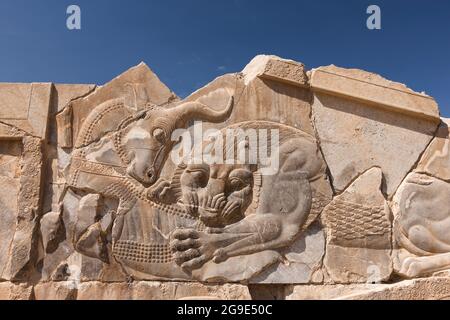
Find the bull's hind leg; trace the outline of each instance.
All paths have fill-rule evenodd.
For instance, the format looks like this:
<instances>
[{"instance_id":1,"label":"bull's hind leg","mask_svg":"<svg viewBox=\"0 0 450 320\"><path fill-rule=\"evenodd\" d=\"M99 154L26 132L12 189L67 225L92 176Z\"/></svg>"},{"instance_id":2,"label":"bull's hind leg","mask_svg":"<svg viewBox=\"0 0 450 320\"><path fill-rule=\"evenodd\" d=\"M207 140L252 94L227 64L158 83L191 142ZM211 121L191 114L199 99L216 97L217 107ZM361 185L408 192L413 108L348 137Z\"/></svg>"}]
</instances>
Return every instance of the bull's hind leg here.
<instances>
[{"instance_id":1,"label":"bull's hind leg","mask_svg":"<svg viewBox=\"0 0 450 320\"><path fill-rule=\"evenodd\" d=\"M438 254L430 256L422 257L412 257L405 259L399 272L400 274L405 276L411 278L428 275L436 272L445 270L450 269L450 253L446 253L444 254Z\"/></svg>"}]
</instances>

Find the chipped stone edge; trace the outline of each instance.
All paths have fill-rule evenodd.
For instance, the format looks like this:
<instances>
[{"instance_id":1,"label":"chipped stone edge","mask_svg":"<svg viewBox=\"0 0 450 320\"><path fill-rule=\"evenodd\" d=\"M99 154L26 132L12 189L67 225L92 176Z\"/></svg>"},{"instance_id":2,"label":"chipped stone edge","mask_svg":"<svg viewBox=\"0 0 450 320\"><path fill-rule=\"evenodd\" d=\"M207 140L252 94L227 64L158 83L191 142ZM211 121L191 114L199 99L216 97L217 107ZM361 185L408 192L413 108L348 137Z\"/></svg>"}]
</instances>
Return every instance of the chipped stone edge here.
<instances>
[{"instance_id":1,"label":"chipped stone edge","mask_svg":"<svg viewBox=\"0 0 450 320\"><path fill-rule=\"evenodd\" d=\"M328 71L318 68L310 71L309 73L311 89L314 93L323 93L354 100L368 104L371 106L381 108L387 111L402 113L407 115L424 119L431 121L437 124L441 122L440 118L438 105L432 97L425 95L380 85ZM326 85L321 85L317 80L317 76L321 73L331 77L335 77L337 82L344 80L353 82L356 86L358 84L391 91L397 95L411 95L424 101L429 100L436 106L437 113L422 111L418 111L410 107L389 102L381 98L380 99L368 97L363 94L356 94L347 90L337 90Z\"/></svg>"}]
</instances>

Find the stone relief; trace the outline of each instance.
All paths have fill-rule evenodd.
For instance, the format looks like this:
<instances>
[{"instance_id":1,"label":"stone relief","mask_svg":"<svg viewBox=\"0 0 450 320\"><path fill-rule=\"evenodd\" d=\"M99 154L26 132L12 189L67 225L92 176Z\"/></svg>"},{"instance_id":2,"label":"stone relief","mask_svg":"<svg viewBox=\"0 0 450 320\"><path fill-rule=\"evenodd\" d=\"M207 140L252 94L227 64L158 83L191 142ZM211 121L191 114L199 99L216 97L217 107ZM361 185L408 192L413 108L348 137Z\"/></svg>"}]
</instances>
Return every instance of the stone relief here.
<instances>
[{"instance_id":1,"label":"stone relief","mask_svg":"<svg viewBox=\"0 0 450 320\"><path fill-rule=\"evenodd\" d=\"M426 291L441 277L446 280L450 266L450 240L447 235L447 224L450 218L450 169L448 120L441 119L435 99L368 72L329 66L307 71L302 63L271 56L257 56L240 73L224 75L184 99L177 98L144 63L132 68L106 85L0 84L0 180L5 187L0 192L0 279L0 294L49 298L58 292L68 298L107 298L106 289L114 287L114 298L191 298L197 296L252 298L264 293L250 291L259 284L283 290L272 293L287 298L323 298L400 297L403 286ZM202 125L200 139L196 136L198 123ZM404 279L427 278L409 283ZM218 287L203 287L206 282Z\"/></svg>"},{"instance_id":2,"label":"stone relief","mask_svg":"<svg viewBox=\"0 0 450 320\"><path fill-rule=\"evenodd\" d=\"M416 169L406 179L397 192L395 199L396 220L394 225L397 244L401 249L398 253L398 274L411 278L430 275L436 272L450 269L450 240L447 234L447 227L450 220L450 200L449 196L450 188L448 172L450 161L448 120L444 119L435 138L425 152Z\"/></svg>"},{"instance_id":3,"label":"stone relief","mask_svg":"<svg viewBox=\"0 0 450 320\"><path fill-rule=\"evenodd\" d=\"M278 257L277 250L288 247L305 227L314 220L309 218L313 200L319 201L321 196L310 184L324 178L324 166L314 138L296 129L274 123L259 121L236 124L232 127L243 129L280 129L280 172L273 176L263 176L258 170L258 165L238 165L194 163L181 164L175 172L170 184L164 192L165 197L171 199L162 205L160 201L144 205L141 209L148 207L146 217L142 217L142 211L133 211L130 216L124 218L123 237L113 249L115 257L131 272L140 278L154 275L166 278L188 279L192 278L204 281L221 279L225 281L247 280L244 276L253 276L244 270L239 274L236 269L240 266L252 269L255 274L276 261ZM243 259L249 261L244 265L239 261Z\"/></svg>"}]
</instances>

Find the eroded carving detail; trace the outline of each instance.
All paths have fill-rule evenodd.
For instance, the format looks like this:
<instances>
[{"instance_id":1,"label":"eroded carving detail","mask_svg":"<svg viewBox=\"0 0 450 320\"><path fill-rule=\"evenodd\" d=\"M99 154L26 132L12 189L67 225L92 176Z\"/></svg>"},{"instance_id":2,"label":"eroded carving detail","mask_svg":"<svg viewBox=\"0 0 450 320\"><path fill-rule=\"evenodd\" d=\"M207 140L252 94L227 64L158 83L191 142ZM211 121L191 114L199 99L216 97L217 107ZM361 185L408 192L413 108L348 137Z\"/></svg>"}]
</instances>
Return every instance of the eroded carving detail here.
<instances>
[{"instance_id":1,"label":"eroded carving detail","mask_svg":"<svg viewBox=\"0 0 450 320\"><path fill-rule=\"evenodd\" d=\"M450 239L447 231L449 227L450 217L449 194L450 196L450 184L438 179L424 175L414 173L407 177L406 182L402 185L398 195L395 200L397 204L397 217L395 223L395 237L398 245L410 254L404 258L400 257L400 264L398 268L398 273L406 277L411 278L431 274L438 271L445 270L450 268Z\"/></svg>"},{"instance_id":2,"label":"eroded carving detail","mask_svg":"<svg viewBox=\"0 0 450 320\"><path fill-rule=\"evenodd\" d=\"M161 187L169 183L162 180L157 182L162 168L174 143L170 140L172 132L176 129L186 127L189 121L194 119L214 121L224 121L229 115L233 107L233 98L226 109L221 111L215 111L199 103L187 103L171 108L163 108L152 106L136 115L128 117L117 126L117 131L108 133L110 127L115 125L106 120L107 127L102 126L104 119L114 118L118 115L109 116L109 112L118 112L123 115L123 110L130 110L122 102L114 101L100 105L88 118L81 130L81 135L77 140L77 146L84 146L74 151L70 165L66 169L66 176L69 188L74 190L83 197L80 202L79 217L83 213L88 218L88 222L79 219L75 228L74 246L80 252L88 256L98 258L106 262L108 261L106 232L111 229L113 242L118 239L121 232L123 216L132 209L138 200L166 209L168 213L184 215L181 210L167 208L162 204L153 203L150 198L156 196L161 191ZM99 201L103 199L117 199L119 203L115 212L108 211L112 217L107 225L102 227L101 221L106 214L101 214L102 209L99 204L92 205L87 201L94 196Z\"/></svg>"},{"instance_id":3,"label":"eroded carving detail","mask_svg":"<svg viewBox=\"0 0 450 320\"><path fill-rule=\"evenodd\" d=\"M445 275L450 270L449 207L449 154L448 121L444 119L437 134L438 109L433 99L366 72L329 67L307 72L303 64L272 57L256 57L241 73L221 76L181 102L143 63L101 87L41 84L0 86L24 98L0 91L0 106L19 105L16 109L5 109L0 124L0 180L4 187L0 194L0 281L41 283L28 291L41 298L49 287L58 291L67 282L72 286L61 295L87 297L102 290L113 295L134 297L146 290L162 296L195 297L194 284L179 284L186 281L289 285L308 284L299 290L307 296L313 291L322 298L333 291L343 297L371 283L399 280L393 271L405 278ZM225 142L233 138L234 147L251 154L254 140L249 131L255 131L258 149L268 146L267 161L241 162L237 152L223 162L211 163L207 160L212 151L228 156L229 146ZM200 145L200 160L195 151L181 163L171 158L184 143L172 140L172 135L178 128L194 134L192 141ZM197 120L207 129L218 129L219 136L209 139L195 136ZM406 281L404 287L434 289L437 282ZM277 149L269 150L274 138L264 133L279 132ZM268 163L279 163L275 174L267 174ZM228 137L229 131L244 131L244 137ZM216 295L214 291L197 291L203 296ZM411 169L423 152L422 158L412 173ZM171 286L148 281L170 281ZM370 98L361 97L363 91L370 91ZM225 143L216 149L217 140ZM396 290L406 292L401 284Z\"/></svg>"},{"instance_id":4,"label":"eroded carving detail","mask_svg":"<svg viewBox=\"0 0 450 320\"><path fill-rule=\"evenodd\" d=\"M164 195L173 202L162 206L142 204L145 209L133 210L124 217L124 224L121 241L130 241L138 239L133 245L142 248L165 248L170 245L172 258L165 257L166 249L157 251L152 263L147 262L150 256L140 256L130 260L123 252L123 246L114 248L114 255L133 276L146 279L153 277L207 280L217 279L232 280L233 269L246 268L254 271L247 274L241 272L242 280L248 279L277 261L280 255L278 251L287 248L314 219L309 219L313 201L313 194L317 195L312 216L316 217L327 203L310 185L325 178L325 168L314 138L297 129L270 122L254 121L234 125L223 130L223 137L227 129L276 129L280 131L280 170L275 176L262 176L259 170L259 165L190 163L180 166L175 172L171 185L166 187ZM240 258L249 258L247 265L235 265ZM181 212L182 215L170 216L170 209Z\"/></svg>"},{"instance_id":5,"label":"eroded carving detail","mask_svg":"<svg viewBox=\"0 0 450 320\"><path fill-rule=\"evenodd\" d=\"M342 240L352 240L365 239L370 236L382 236L390 232L390 223L386 218L384 206L376 206L372 207L357 203L337 199L331 203L329 209L332 213L327 216L327 224L331 229L331 241L338 243Z\"/></svg>"},{"instance_id":6,"label":"eroded carving detail","mask_svg":"<svg viewBox=\"0 0 450 320\"><path fill-rule=\"evenodd\" d=\"M448 147L450 139L449 135L448 120L444 119L438 131L437 135L423 155L415 171L408 176L400 187L394 199L394 209L396 217L394 226L396 243L400 248L397 253L396 269L399 274L408 278L430 275L436 272L450 269L450 239L448 232L450 225L450 187L448 171L450 167Z\"/></svg>"}]
</instances>

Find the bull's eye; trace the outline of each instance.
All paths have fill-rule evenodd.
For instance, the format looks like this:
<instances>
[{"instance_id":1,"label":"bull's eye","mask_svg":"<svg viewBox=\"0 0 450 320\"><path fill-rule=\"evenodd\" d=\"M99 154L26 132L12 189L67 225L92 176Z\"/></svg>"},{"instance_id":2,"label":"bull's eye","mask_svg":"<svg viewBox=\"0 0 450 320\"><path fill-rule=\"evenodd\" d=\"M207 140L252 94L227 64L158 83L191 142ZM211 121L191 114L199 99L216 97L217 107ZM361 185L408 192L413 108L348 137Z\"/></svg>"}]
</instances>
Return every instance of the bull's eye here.
<instances>
[{"instance_id":1,"label":"bull's eye","mask_svg":"<svg viewBox=\"0 0 450 320\"><path fill-rule=\"evenodd\" d=\"M164 130L160 128L158 128L154 130L152 134L155 139L159 142L163 144L166 140L166 135Z\"/></svg>"}]
</instances>

